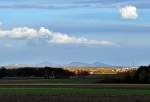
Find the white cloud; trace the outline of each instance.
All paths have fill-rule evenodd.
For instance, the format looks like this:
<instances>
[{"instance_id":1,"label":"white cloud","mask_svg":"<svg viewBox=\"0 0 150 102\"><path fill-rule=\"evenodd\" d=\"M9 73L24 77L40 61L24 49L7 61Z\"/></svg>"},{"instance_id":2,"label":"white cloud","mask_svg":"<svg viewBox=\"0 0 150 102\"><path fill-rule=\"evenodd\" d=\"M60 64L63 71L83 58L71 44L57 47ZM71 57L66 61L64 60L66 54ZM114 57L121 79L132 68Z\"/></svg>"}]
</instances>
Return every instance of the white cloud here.
<instances>
[{"instance_id":1,"label":"white cloud","mask_svg":"<svg viewBox=\"0 0 150 102\"><path fill-rule=\"evenodd\" d=\"M3 37L7 37L13 39L33 39L35 38L48 39L49 44L50 43L63 44L88 44L103 45L116 45L113 42L109 41L105 41L90 39L83 37L78 37L70 36L67 34L62 33L58 32L53 32L48 29L47 29L43 27L42 26L39 30L32 28L24 27L20 27L18 28L14 28L10 30L4 30L0 29L0 35L1 39Z\"/></svg>"},{"instance_id":2,"label":"white cloud","mask_svg":"<svg viewBox=\"0 0 150 102\"><path fill-rule=\"evenodd\" d=\"M49 30L42 27L39 29L41 30L37 30L33 28L23 27L17 27L19 28L14 28L10 30L4 30L0 29L0 37L6 37L14 39L28 39L37 38L44 37L46 34L48 36L50 34Z\"/></svg>"},{"instance_id":3,"label":"white cloud","mask_svg":"<svg viewBox=\"0 0 150 102\"><path fill-rule=\"evenodd\" d=\"M128 5L130 6L126 6L120 9L120 13L122 17L122 18L127 19L137 19L138 17L137 8L134 6Z\"/></svg>"},{"instance_id":4,"label":"white cloud","mask_svg":"<svg viewBox=\"0 0 150 102\"><path fill-rule=\"evenodd\" d=\"M82 37L76 38L78 37L70 36L66 35L68 34L55 33L57 34L52 35L52 39L48 42L54 43L63 44L91 44L106 45L113 45L113 43L109 41L105 41L93 40Z\"/></svg>"}]
</instances>

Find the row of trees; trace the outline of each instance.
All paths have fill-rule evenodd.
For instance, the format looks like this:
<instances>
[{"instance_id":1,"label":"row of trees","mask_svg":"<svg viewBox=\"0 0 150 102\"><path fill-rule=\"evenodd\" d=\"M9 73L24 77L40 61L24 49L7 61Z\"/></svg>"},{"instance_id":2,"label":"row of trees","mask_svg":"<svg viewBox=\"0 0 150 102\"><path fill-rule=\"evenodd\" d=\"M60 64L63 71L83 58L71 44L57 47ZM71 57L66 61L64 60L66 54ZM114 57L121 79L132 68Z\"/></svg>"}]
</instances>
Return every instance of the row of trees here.
<instances>
[{"instance_id":1,"label":"row of trees","mask_svg":"<svg viewBox=\"0 0 150 102\"><path fill-rule=\"evenodd\" d=\"M150 83L150 66L142 66L140 67L136 70L131 70L127 72L118 73L115 75L107 75L104 77L100 79L99 83Z\"/></svg>"},{"instance_id":2,"label":"row of trees","mask_svg":"<svg viewBox=\"0 0 150 102\"><path fill-rule=\"evenodd\" d=\"M136 72L134 77L136 82L139 83L150 83L150 65L148 66L141 66Z\"/></svg>"},{"instance_id":3,"label":"row of trees","mask_svg":"<svg viewBox=\"0 0 150 102\"><path fill-rule=\"evenodd\" d=\"M0 68L0 75L1 79L3 77L37 77L52 78L67 78L71 76L74 76L74 73L67 71L69 70L65 70L62 68L57 68L47 67L41 68L27 67L11 69L6 69L5 67L1 67L3 68Z\"/></svg>"}]
</instances>

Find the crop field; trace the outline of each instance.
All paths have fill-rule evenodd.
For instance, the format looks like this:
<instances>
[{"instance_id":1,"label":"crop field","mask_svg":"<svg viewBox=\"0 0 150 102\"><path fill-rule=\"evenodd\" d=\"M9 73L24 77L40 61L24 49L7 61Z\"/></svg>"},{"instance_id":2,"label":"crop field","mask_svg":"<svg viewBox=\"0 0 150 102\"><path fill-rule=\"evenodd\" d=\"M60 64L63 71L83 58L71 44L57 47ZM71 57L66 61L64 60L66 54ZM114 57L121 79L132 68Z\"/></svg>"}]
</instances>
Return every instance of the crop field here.
<instances>
[{"instance_id":1,"label":"crop field","mask_svg":"<svg viewBox=\"0 0 150 102\"><path fill-rule=\"evenodd\" d=\"M0 88L0 101L3 102L150 102L150 89L148 88L141 89L133 88L125 88L127 89L117 88L78 88L29 88L26 87L22 88Z\"/></svg>"},{"instance_id":2,"label":"crop field","mask_svg":"<svg viewBox=\"0 0 150 102\"><path fill-rule=\"evenodd\" d=\"M98 80L88 79L1 79L0 82L0 101L5 102L150 102L150 85L148 84L99 84L95 82Z\"/></svg>"},{"instance_id":3,"label":"crop field","mask_svg":"<svg viewBox=\"0 0 150 102\"><path fill-rule=\"evenodd\" d=\"M133 88L131 89L132 88L126 89L128 88L124 89L126 88L123 89L119 88L29 88L23 87L25 88L0 88L0 94L100 94L115 95L150 95L150 88L140 89Z\"/></svg>"},{"instance_id":4,"label":"crop field","mask_svg":"<svg viewBox=\"0 0 150 102\"><path fill-rule=\"evenodd\" d=\"M5 94L1 95L0 93L0 101L3 102L150 102L150 100L149 96L142 95L138 96L140 95L94 95L88 94L90 95L80 94L45 94L47 95L39 94L38 95L32 94Z\"/></svg>"}]
</instances>

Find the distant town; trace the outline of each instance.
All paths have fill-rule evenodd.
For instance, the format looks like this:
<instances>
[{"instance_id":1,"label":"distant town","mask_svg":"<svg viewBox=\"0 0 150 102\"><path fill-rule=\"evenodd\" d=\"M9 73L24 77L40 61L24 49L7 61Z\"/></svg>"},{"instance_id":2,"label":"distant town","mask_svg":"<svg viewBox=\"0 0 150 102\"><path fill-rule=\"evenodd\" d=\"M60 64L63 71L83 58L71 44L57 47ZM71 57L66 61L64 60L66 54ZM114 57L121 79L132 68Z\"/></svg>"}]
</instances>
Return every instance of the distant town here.
<instances>
[{"instance_id":1,"label":"distant town","mask_svg":"<svg viewBox=\"0 0 150 102\"><path fill-rule=\"evenodd\" d=\"M116 74L122 72L135 71L139 68L137 67L92 67L94 68L90 67L74 67L70 68L64 68L66 69L77 74L81 72L85 71L92 75L93 74Z\"/></svg>"}]
</instances>

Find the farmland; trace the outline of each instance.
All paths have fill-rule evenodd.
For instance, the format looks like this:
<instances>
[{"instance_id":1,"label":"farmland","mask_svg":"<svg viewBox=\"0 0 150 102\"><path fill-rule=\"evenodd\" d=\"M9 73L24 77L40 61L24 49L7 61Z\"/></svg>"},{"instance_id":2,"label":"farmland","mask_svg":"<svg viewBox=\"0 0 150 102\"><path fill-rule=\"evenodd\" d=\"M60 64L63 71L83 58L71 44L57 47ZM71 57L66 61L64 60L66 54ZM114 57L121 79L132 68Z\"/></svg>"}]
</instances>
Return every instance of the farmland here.
<instances>
[{"instance_id":1,"label":"farmland","mask_svg":"<svg viewBox=\"0 0 150 102\"><path fill-rule=\"evenodd\" d=\"M150 100L149 96L143 95L138 96L140 95L94 95L88 94L90 95L80 94L45 94L47 95L39 94L38 95L32 94L4 94L0 94L0 98L1 102L150 102Z\"/></svg>"},{"instance_id":2,"label":"farmland","mask_svg":"<svg viewBox=\"0 0 150 102\"><path fill-rule=\"evenodd\" d=\"M148 84L101 84L95 83L96 80L88 79L38 79L6 79L6 78L0 80L0 100L3 102L149 102L150 100L150 85Z\"/></svg>"},{"instance_id":3,"label":"farmland","mask_svg":"<svg viewBox=\"0 0 150 102\"><path fill-rule=\"evenodd\" d=\"M66 83L66 87L60 87L62 86L58 84L59 87L53 87L49 86L43 87L36 87L34 86L30 87L26 86L22 87L19 87L19 85L16 87L7 87L1 86L0 89L0 100L3 102L149 102L150 100L150 88L146 87L138 88L137 87L133 88L134 85L129 85L123 88L121 87L117 87L118 85L113 84L106 88L102 87L102 85L101 85L98 87L90 87L90 85L88 85L84 87L77 88L77 87L72 86L72 88L66 88L68 87ZM146 86L144 85L139 85L142 86Z\"/></svg>"},{"instance_id":4,"label":"farmland","mask_svg":"<svg viewBox=\"0 0 150 102\"><path fill-rule=\"evenodd\" d=\"M0 88L0 94L96 94L103 95L101 94L112 95L150 95L150 88L146 88L140 89L134 88L130 89L132 88L123 88L125 89L119 88L32 88L34 87L30 88L25 87L23 88Z\"/></svg>"},{"instance_id":5,"label":"farmland","mask_svg":"<svg viewBox=\"0 0 150 102\"><path fill-rule=\"evenodd\" d=\"M21 83L19 84L24 83L95 83L100 79L96 78L76 78L68 79L70 78L64 79L50 79L36 78L35 79L29 78L23 78L25 79L21 78L4 78L0 80L1 85L3 82L3 84L8 83L12 84L13 83L19 83L17 84Z\"/></svg>"}]
</instances>

